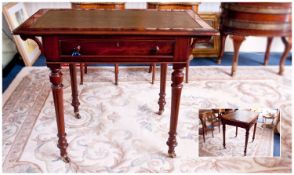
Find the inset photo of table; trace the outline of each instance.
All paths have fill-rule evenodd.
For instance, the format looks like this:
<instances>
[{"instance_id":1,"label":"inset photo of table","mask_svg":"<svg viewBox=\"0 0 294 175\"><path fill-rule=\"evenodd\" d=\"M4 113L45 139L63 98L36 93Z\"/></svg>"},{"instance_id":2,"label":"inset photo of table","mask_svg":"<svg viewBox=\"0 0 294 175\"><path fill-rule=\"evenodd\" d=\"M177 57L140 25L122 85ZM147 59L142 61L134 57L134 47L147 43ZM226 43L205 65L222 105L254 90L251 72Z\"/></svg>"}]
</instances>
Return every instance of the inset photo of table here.
<instances>
[{"instance_id":1,"label":"inset photo of table","mask_svg":"<svg viewBox=\"0 0 294 175\"><path fill-rule=\"evenodd\" d=\"M252 108L250 109L199 109L199 156L202 157L280 157L280 139L281 135L280 130L281 113L279 109L263 108Z\"/></svg>"}]
</instances>

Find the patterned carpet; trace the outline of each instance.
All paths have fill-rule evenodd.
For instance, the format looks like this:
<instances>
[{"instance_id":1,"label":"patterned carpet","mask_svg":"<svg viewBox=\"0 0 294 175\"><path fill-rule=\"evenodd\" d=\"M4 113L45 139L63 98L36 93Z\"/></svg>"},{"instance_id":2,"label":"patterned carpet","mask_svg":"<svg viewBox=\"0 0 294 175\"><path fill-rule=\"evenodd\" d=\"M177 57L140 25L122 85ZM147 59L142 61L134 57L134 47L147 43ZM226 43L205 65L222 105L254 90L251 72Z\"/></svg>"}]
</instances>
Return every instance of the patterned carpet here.
<instances>
[{"instance_id":1,"label":"patterned carpet","mask_svg":"<svg viewBox=\"0 0 294 175\"><path fill-rule=\"evenodd\" d=\"M151 75L147 73L148 68L121 68L119 76L119 86L113 84L114 79L113 68L101 67L97 69L90 69L85 78L85 84L79 87L81 119L77 121L73 116L73 110L71 106L71 97L68 70L64 71L65 114L67 138L69 143L68 153L72 161L69 165L64 163L59 159L59 150L57 149L56 124L47 68L25 68L16 80L3 95L3 136L2 155L4 172L153 172L291 172L292 144L291 105L291 68L288 66L283 77L277 75L278 67L239 67L236 78L229 77L230 67L194 67L190 69L190 84L184 84L181 102L178 127L178 144L176 148L177 158L171 159L166 156L167 148L166 143L169 124L170 86L167 86L167 101L166 110L161 117L154 113L158 110L157 104L159 89L159 80L150 85ZM217 108L219 107L232 108L268 107L281 109L282 116L281 123L281 158L255 157L235 157L215 158L198 156L198 108Z\"/></svg>"},{"instance_id":2,"label":"patterned carpet","mask_svg":"<svg viewBox=\"0 0 294 175\"><path fill-rule=\"evenodd\" d=\"M238 134L236 138L235 135L236 127L228 125L226 125L226 149L223 148L223 139L222 126L220 129L220 133L218 127L214 130L214 137L212 137L211 132L207 133L206 139L205 143L203 140L203 136L199 134L199 157L231 157L233 156L238 157L242 157L244 153L245 141L245 129L238 128ZM273 130L265 127L263 129L261 123L258 123L255 136L255 139L252 143L252 138L254 126L250 129L246 157L273 157Z\"/></svg>"}]
</instances>

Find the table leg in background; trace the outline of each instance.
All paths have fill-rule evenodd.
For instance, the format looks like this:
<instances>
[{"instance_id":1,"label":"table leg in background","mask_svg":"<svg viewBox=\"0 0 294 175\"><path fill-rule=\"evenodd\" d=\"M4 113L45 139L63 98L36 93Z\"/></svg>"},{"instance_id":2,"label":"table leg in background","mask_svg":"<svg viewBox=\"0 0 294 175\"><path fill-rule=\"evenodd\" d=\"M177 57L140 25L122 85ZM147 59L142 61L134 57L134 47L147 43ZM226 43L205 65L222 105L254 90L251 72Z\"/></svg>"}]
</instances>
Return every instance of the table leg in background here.
<instances>
[{"instance_id":1,"label":"table leg in background","mask_svg":"<svg viewBox=\"0 0 294 175\"><path fill-rule=\"evenodd\" d=\"M166 63L162 63L161 65L160 82L160 87L159 100L158 102L159 106L159 110L158 114L161 115L164 111L164 107L166 103L165 97L166 95L166 79L167 69L167 65Z\"/></svg>"},{"instance_id":2,"label":"table leg in background","mask_svg":"<svg viewBox=\"0 0 294 175\"><path fill-rule=\"evenodd\" d=\"M225 142L226 129L226 125L227 124L223 123L223 147L226 148L226 142L225 144L226 140Z\"/></svg>"},{"instance_id":3,"label":"table leg in background","mask_svg":"<svg viewBox=\"0 0 294 175\"><path fill-rule=\"evenodd\" d=\"M78 119L82 118L81 117L79 113L79 105L80 105L78 97L77 79L76 68L76 64L72 63L69 65L70 71L71 86L72 94L72 103L71 103L74 108L74 113L76 118Z\"/></svg>"},{"instance_id":4,"label":"table leg in background","mask_svg":"<svg viewBox=\"0 0 294 175\"><path fill-rule=\"evenodd\" d=\"M249 128L246 128L245 139L245 143L244 156L246 156L247 148L248 142L249 132Z\"/></svg>"}]
</instances>

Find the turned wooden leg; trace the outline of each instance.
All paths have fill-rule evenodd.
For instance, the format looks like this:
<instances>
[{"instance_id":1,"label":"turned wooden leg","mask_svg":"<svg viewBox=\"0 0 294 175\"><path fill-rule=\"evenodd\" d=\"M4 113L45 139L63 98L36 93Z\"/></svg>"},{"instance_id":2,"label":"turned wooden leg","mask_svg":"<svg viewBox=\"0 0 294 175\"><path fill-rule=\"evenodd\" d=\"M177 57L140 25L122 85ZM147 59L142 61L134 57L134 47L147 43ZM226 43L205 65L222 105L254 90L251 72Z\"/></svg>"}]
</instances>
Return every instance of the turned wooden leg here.
<instances>
[{"instance_id":1,"label":"turned wooden leg","mask_svg":"<svg viewBox=\"0 0 294 175\"><path fill-rule=\"evenodd\" d=\"M280 65L279 71L279 75L283 75L284 69L284 64L289 53L291 49L292 45L292 37L282 37L282 40L285 46L285 49L280 59L279 67Z\"/></svg>"},{"instance_id":2,"label":"turned wooden leg","mask_svg":"<svg viewBox=\"0 0 294 175\"><path fill-rule=\"evenodd\" d=\"M235 138L236 136L237 138L238 132L238 127L236 126Z\"/></svg>"},{"instance_id":3,"label":"turned wooden leg","mask_svg":"<svg viewBox=\"0 0 294 175\"><path fill-rule=\"evenodd\" d=\"M247 148L248 142L249 132L249 128L246 128L245 139L245 143L244 156L246 156Z\"/></svg>"},{"instance_id":4,"label":"turned wooden leg","mask_svg":"<svg viewBox=\"0 0 294 175\"><path fill-rule=\"evenodd\" d=\"M212 125L212 137L214 137L214 125Z\"/></svg>"},{"instance_id":5,"label":"turned wooden leg","mask_svg":"<svg viewBox=\"0 0 294 175\"><path fill-rule=\"evenodd\" d=\"M189 65L190 61L189 59L186 63L186 69L185 82L188 83L189 71Z\"/></svg>"},{"instance_id":6,"label":"turned wooden leg","mask_svg":"<svg viewBox=\"0 0 294 175\"><path fill-rule=\"evenodd\" d=\"M254 141L255 137L256 130L257 124L257 120L256 123L254 125L254 129L253 133L252 142Z\"/></svg>"},{"instance_id":7,"label":"turned wooden leg","mask_svg":"<svg viewBox=\"0 0 294 175\"><path fill-rule=\"evenodd\" d=\"M79 105L80 105L78 97L77 79L76 70L76 64L73 63L69 65L70 71L71 86L72 94L72 103L71 103L74 108L74 110L75 118L80 119L81 117L79 113Z\"/></svg>"},{"instance_id":8,"label":"turned wooden leg","mask_svg":"<svg viewBox=\"0 0 294 175\"><path fill-rule=\"evenodd\" d=\"M166 103L165 97L166 95L166 80L167 68L167 64L165 63L163 63L159 66L161 66L160 79L160 87L159 100L158 102L159 106L159 110L158 114L161 115L164 111L164 107Z\"/></svg>"},{"instance_id":9,"label":"turned wooden leg","mask_svg":"<svg viewBox=\"0 0 294 175\"><path fill-rule=\"evenodd\" d=\"M226 138L225 139L226 132L226 125L227 124L223 123L223 147L226 148L226 140L225 142Z\"/></svg>"},{"instance_id":10,"label":"turned wooden leg","mask_svg":"<svg viewBox=\"0 0 294 175\"><path fill-rule=\"evenodd\" d=\"M153 65L149 65L149 68L148 73L151 73L152 71Z\"/></svg>"},{"instance_id":11,"label":"turned wooden leg","mask_svg":"<svg viewBox=\"0 0 294 175\"><path fill-rule=\"evenodd\" d=\"M156 71L156 64L152 64L152 84L154 84Z\"/></svg>"},{"instance_id":12,"label":"turned wooden leg","mask_svg":"<svg viewBox=\"0 0 294 175\"><path fill-rule=\"evenodd\" d=\"M118 64L115 64L115 85L118 85L118 75L119 71Z\"/></svg>"},{"instance_id":13,"label":"turned wooden leg","mask_svg":"<svg viewBox=\"0 0 294 175\"><path fill-rule=\"evenodd\" d=\"M242 43L245 39L245 37L243 36L236 35L232 35L231 39L232 38L233 39L234 51L233 62L232 67L231 76L234 76L236 72L237 68L238 61L239 55L239 50Z\"/></svg>"},{"instance_id":14,"label":"turned wooden leg","mask_svg":"<svg viewBox=\"0 0 294 175\"><path fill-rule=\"evenodd\" d=\"M202 124L202 129L203 133L202 133L204 141L205 143L205 129Z\"/></svg>"},{"instance_id":15,"label":"turned wooden leg","mask_svg":"<svg viewBox=\"0 0 294 175\"><path fill-rule=\"evenodd\" d=\"M172 74L172 85L171 83L172 90L171 105L171 109L170 124L169 137L167 143L167 144L169 147L168 152L168 156L170 157L174 157L176 156L174 148L175 148L177 144L176 137L176 131L177 127L179 110L181 94L183 84L182 84L184 76L183 69L185 66L185 64L174 64L173 67L174 70Z\"/></svg>"},{"instance_id":16,"label":"turned wooden leg","mask_svg":"<svg viewBox=\"0 0 294 175\"><path fill-rule=\"evenodd\" d=\"M224 53L225 43L227 35L228 34L225 34L221 32L220 40L221 38L220 47L220 48L217 60L217 64L221 64L221 60L223 57Z\"/></svg>"},{"instance_id":17,"label":"turned wooden leg","mask_svg":"<svg viewBox=\"0 0 294 175\"><path fill-rule=\"evenodd\" d=\"M80 63L80 84L83 85L83 81L84 71L84 63Z\"/></svg>"},{"instance_id":18,"label":"turned wooden leg","mask_svg":"<svg viewBox=\"0 0 294 175\"><path fill-rule=\"evenodd\" d=\"M71 161L70 160L68 156L66 151L68 144L66 138L65 127L64 118L64 114L63 95L63 88L62 79L61 66L56 64L51 64L47 66L49 67L51 71L50 75L50 79L53 96L55 108L57 125L58 133L58 145L57 145L60 150L60 155L63 161L67 163Z\"/></svg>"},{"instance_id":19,"label":"turned wooden leg","mask_svg":"<svg viewBox=\"0 0 294 175\"><path fill-rule=\"evenodd\" d=\"M86 64L84 64L84 73L87 74L87 69L88 65Z\"/></svg>"},{"instance_id":20,"label":"turned wooden leg","mask_svg":"<svg viewBox=\"0 0 294 175\"><path fill-rule=\"evenodd\" d=\"M266 53L265 54L264 61L264 65L268 65L270 54L270 48L272 43L273 37L268 37L267 40Z\"/></svg>"}]
</instances>

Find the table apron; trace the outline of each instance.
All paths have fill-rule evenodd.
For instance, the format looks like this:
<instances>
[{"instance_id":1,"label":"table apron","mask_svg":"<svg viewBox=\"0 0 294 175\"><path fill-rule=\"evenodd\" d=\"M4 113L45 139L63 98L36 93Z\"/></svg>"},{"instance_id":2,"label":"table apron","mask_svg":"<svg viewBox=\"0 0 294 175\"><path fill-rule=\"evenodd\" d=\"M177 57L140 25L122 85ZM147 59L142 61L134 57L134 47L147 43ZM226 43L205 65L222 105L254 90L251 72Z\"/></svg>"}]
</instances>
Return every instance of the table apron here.
<instances>
[{"instance_id":1,"label":"table apron","mask_svg":"<svg viewBox=\"0 0 294 175\"><path fill-rule=\"evenodd\" d=\"M192 37L154 37L142 36L138 37L124 36L108 36L110 37L94 36L91 38L88 36L60 36L42 36L43 50L47 62L86 62L109 63L128 63L132 62L141 63L149 63L162 62L166 63L171 62L178 62L183 63L189 60L192 49L191 45ZM80 56L72 56L72 52L78 47L79 46Z\"/></svg>"}]
</instances>

